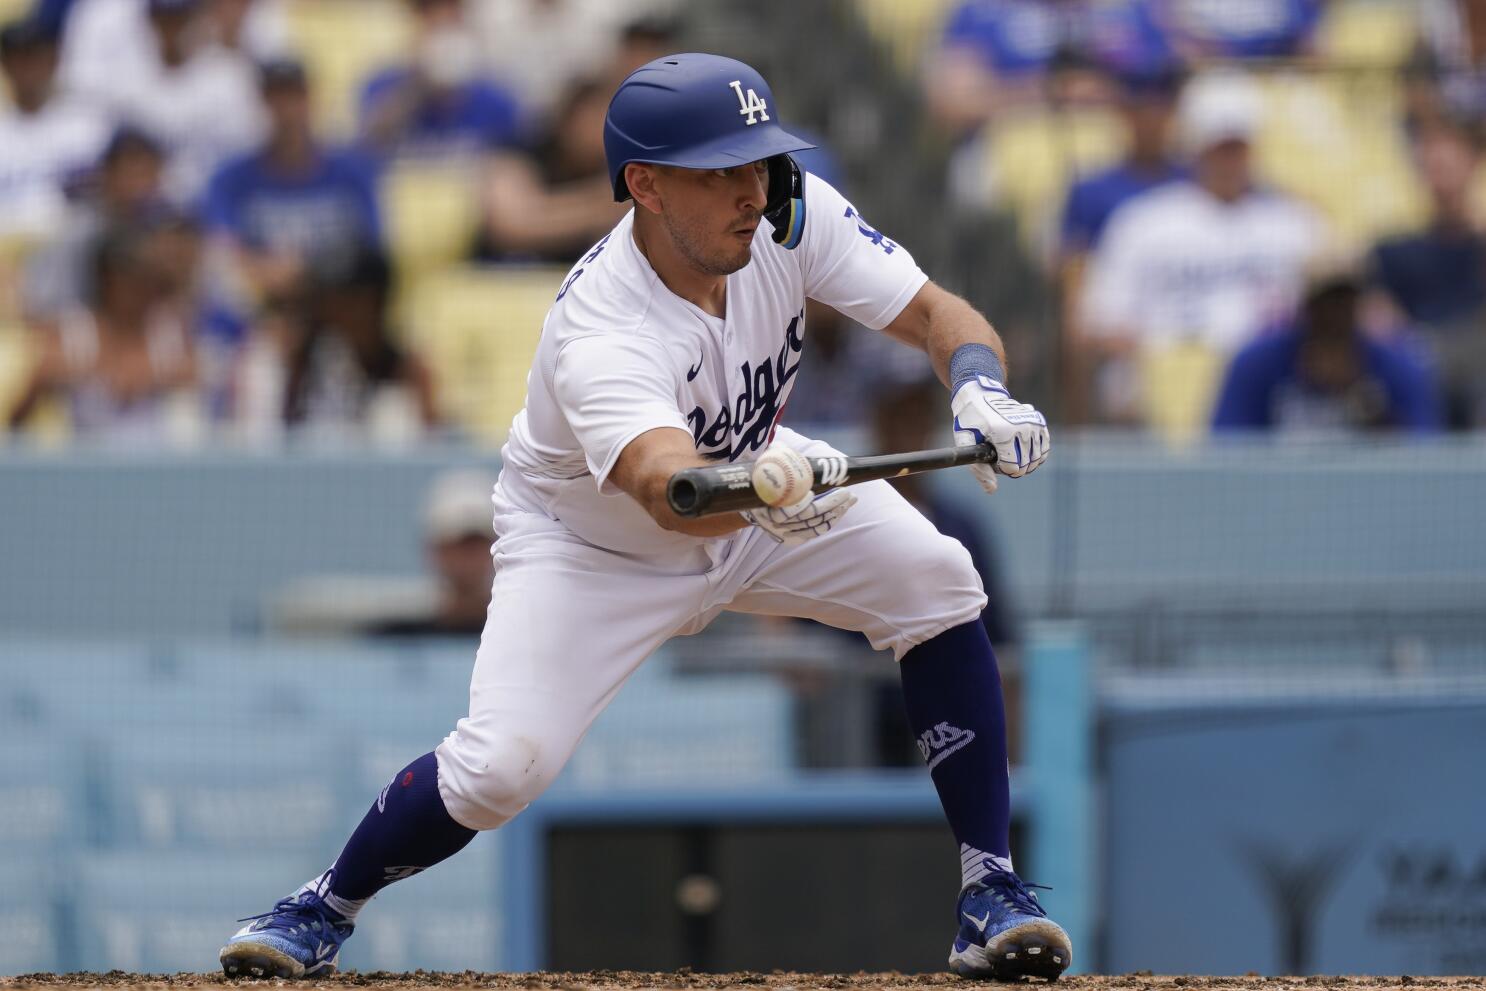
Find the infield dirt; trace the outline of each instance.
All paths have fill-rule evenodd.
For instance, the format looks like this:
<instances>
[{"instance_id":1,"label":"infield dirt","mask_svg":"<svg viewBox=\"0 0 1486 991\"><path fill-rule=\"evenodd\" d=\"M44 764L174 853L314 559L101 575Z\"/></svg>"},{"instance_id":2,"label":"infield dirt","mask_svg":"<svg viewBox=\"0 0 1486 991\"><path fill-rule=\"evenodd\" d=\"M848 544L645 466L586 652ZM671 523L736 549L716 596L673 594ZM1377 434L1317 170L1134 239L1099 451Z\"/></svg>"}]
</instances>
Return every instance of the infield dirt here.
<instances>
[{"instance_id":1,"label":"infield dirt","mask_svg":"<svg viewBox=\"0 0 1486 991\"><path fill-rule=\"evenodd\" d=\"M478 989L531 989L537 991L630 991L634 989L692 989L696 991L810 991L883 988L898 991L994 988L1010 985L965 981L948 974L815 974L783 972L718 974L599 971L584 973L348 973L316 981L226 980L215 974L150 975L115 972L103 974L36 974L0 979L0 991L80 991L128 988L132 991L221 991L251 988L336 990L356 988L383 989L390 991L458 991ZM1324 988L1413 991L1486 991L1486 977L1351 977L1333 976L1287 977L1244 976L1218 977L1137 974L1067 977L1055 983L1063 991L1174 991L1215 988L1231 991L1297 991Z\"/></svg>"}]
</instances>

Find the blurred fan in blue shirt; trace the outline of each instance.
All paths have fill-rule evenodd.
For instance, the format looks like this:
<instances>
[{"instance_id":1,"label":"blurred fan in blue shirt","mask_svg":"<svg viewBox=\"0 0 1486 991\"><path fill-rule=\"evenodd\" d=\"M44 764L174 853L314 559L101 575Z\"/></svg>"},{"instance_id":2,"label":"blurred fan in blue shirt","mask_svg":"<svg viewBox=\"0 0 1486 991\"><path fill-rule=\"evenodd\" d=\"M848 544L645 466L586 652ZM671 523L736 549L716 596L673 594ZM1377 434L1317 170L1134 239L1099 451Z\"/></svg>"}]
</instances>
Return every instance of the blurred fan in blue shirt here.
<instances>
[{"instance_id":1,"label":"blurred fan in blue shirt","mask_svg":"<svg viewBox=\"0 0 1486 991\"><path fill-rule=\"evenodd\" d=\"M1191 171L1173 155L1170 140L1177 98L1181 89L1182 72L1175 62L1120 74L1121 93L1120 109L1125 122L1128 142L1125 157L1112 167L1075 182L1069 192L1062 223L1062 249L1071 256L1094 248L1109 218L1120 205L1142 193L1173 180L1189 177Z\"/></svg>"},{"instance_id":2,"label":"blurred fan in blue shirt","mask_svg":"<svg viewBox=\"0 0 1486 991\"><path fill-rule=\"evenodd\" d=\"M1275 334L1260 337L1237 353L1228 369L1212 423L1216 431L1354 432L1386 430L1417 433L1434 432L1442 427L1441 398L1433 369L1405 338L1377 339L1363 331L1361 316L1363 288L1355 272L1335 272L1313 282L1293 326Z\"/></svg>"},{"instance_id":3,"label":"blurred fan in blue shirt","mask_svg":"<svg viewBox=\"0 0 1486 991\"><path fill-rule=\"evenodd\" d=\"M522 135L521 111L514 95L480 73L480 53L459 0L409 0L415 14L416 38L413 63L384 69L366 82L360 100L360 128L363 142L379 154L406 158L450 160L477 158L494 149L516 144Z\"/></svg>"}]
</instances>

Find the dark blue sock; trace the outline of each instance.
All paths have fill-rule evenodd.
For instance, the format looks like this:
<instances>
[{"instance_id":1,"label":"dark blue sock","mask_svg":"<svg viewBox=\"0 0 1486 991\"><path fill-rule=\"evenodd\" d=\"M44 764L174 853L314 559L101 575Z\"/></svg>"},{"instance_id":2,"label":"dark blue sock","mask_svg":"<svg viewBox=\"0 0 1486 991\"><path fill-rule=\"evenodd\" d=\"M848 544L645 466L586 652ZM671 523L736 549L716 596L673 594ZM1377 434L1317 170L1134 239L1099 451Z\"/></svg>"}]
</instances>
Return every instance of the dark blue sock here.
<instances>
[{"instance_id":1,"label":"dark blue sock","mask_svg":"<svg viewBox=\"0 0 1486 991\"><path fill-rule=\"evenodd\" d=\"M461 851L477 833L458 823L448 814L438 790L436 757L430 752L410 763L384 788L347 843L335 865L329 893L341 902L362 902L393 882L417 873Z\"/></svg>"},{"instance_id":2,"label":"dark blue sock","mask_svg":"<svg viewBox=\"0 0 1486 991\"><path fill-rule=\"evenodd\" d=\"M1010 795L1004 706L1000 678L991 645L979 619L949 630L911 649L899 663L908 721L930 773L954 835L961 845L963 861L966 849L1009 860ZM967 863L966 878L975 873Z\"/></svg>"}]
</instances>

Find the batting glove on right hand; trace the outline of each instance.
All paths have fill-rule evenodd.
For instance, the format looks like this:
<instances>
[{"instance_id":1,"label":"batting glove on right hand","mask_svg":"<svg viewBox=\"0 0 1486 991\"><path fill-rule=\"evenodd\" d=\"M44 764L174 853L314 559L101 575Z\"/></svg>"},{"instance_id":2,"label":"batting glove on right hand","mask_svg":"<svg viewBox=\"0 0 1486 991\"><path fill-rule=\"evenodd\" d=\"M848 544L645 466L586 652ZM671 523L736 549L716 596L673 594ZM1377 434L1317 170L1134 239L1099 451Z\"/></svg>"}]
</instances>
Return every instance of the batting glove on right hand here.
<instances>
[{"instance_id":1,"label":"batting glove on right hand","mask_svg":"<svg viewBox=\"0 0 1486 991\"><path fill-rule=\"evenodd\" d=\"M998 454L995 464L976 464L971 467L977 479L989 494L997 490L996 472L1012 477L1020 477L1033 471L1044 462L1050 449L1050 439L1044 416L1032 406L1012 399L1002 383L985 376L978 376L963 383L955 392L951 400L956 446L970 446L990 440Z\"/></svg>"},{"instance_id":2,"label":"batting glove on right hand","mask_svg":"<svg viewBox=\"0 0 1486 991\"><path fill-rule=\"evenodd\" d=\"M856 501L856 497L845 489L835 489L818 495L810 494L795 503L778 507L764 507L743 512L745 519L763 529L777 542L787 545L795 545L827 533Z\"/></svg>"}]
</instances>

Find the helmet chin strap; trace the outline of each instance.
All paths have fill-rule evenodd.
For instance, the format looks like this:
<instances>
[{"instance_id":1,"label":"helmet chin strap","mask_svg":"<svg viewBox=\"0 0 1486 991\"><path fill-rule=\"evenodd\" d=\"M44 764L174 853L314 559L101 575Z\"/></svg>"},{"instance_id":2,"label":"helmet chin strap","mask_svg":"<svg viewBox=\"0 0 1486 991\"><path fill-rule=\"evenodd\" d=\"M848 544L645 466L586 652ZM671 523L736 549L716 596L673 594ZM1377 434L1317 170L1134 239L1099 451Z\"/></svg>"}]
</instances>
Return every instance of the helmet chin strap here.
<instances>
[{"instance_id":1,"label":"helmet chin strap","mask_svg":"<svg viewBox=\"0 0 1486 991\"><path fill-rule=\"evenodd\" d=\"M772 240L788 249L797 248L803 236L806 213L804 194L804 174L789 154L780 154L767 159L769 182L769 196L762 214L773 226Z\"/></svg>"}]
</instances>

